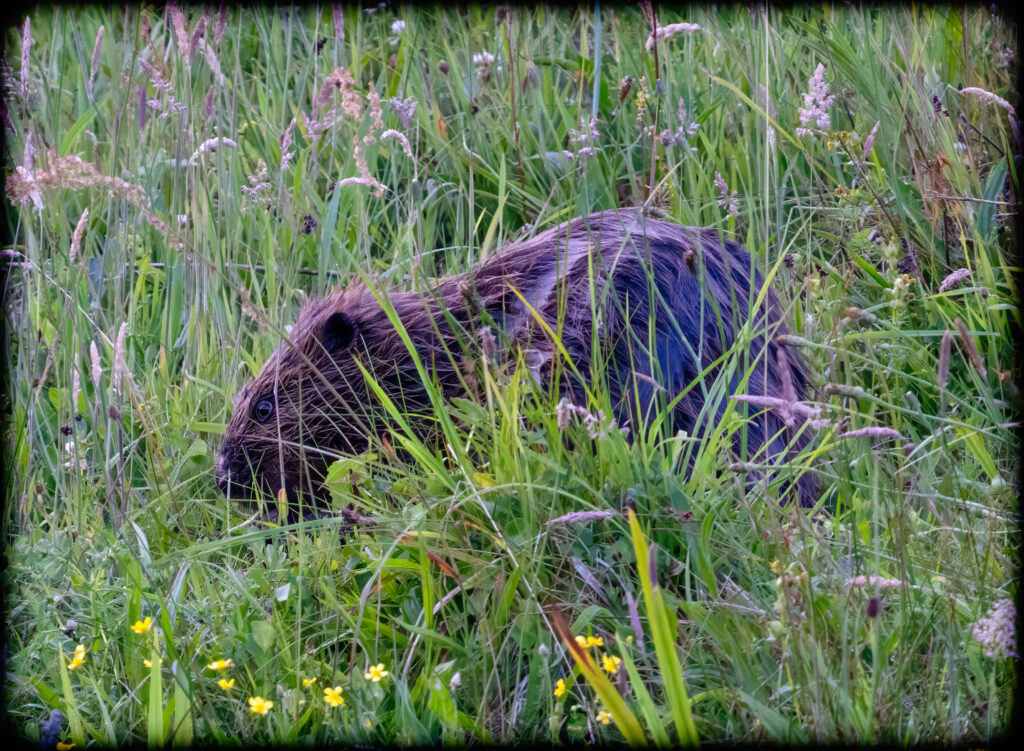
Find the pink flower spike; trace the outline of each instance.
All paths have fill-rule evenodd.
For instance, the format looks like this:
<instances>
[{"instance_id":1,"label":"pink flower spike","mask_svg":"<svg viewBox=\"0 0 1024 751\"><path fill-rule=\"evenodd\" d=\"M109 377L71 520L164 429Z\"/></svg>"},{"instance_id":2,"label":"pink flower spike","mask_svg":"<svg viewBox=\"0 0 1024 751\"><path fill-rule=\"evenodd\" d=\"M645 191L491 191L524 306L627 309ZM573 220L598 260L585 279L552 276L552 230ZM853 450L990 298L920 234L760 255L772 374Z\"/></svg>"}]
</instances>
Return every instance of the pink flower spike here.
<instances>
[{"instance_id":1,"label":"pink flower spike","mask_svg":"<svg viewBox=\"0 0 1024 751\"><path fill-rule=\"evenodd\" d=\"M874 126L865 142L862 161L867 161L868 157L872 151L875 137L880 125L880 120Z\"/></svg>"}]
</instances>

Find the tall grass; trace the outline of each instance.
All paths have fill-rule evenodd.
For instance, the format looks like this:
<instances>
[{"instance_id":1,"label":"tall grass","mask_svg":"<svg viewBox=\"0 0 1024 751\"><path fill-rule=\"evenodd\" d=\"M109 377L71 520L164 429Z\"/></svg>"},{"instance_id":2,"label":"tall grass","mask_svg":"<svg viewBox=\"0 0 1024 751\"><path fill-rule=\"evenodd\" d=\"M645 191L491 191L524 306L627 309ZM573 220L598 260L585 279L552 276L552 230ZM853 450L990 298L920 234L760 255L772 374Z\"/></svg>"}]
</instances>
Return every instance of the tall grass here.
<instances>
[{"instance_id":1,"label":"tall grass","mask_svg":"<svg viewBox=\"0 0 1024 751\"><path fill-rule=\"evenodd\" d=\"M973 630L994 604L1015 595L1016 370L1011 345L1020 328L1011 227L1019 198L1019 123L996 99L1014 91L1014 26L990 10L929 8L663 9L628 8L269 8L208 11L52 7L9 32L5 73L9 243L4 246L8 393L4 441L8 719L33 740L52 707L64 711L67 743L184 742L625 740L665 744L703 739L954 743L998 737L1011 721L1012 661ZM538 391L527 368L478 363L476 397L436 404L449 446L385 446L333 466L334 516L283 527L262 526L216 492L211 466L236 392L281 341L304 299L360 277L384 289L427 289L436 277L468 268L506 243L592 210L637 204L680 223L717 227L747 246L786 304L794 338L810 368L822 425L806 457L826 492L814 511L778 506L771 488L729 450L745 419L722 377L707 392L730 406L702 440L633 427L592 440L580 416L559 428L555 396ZM796 135L808 83L820 63L834 98L823 133ZM647 44L652 28L685 21L701 27ZM351 97L322 84L340 67L352 74ZM600 390L581 410L611 414ZM341 686L342 705L324 702L324 689ZM407 123L391 99L416 102ZM263 715L249 698L274 702ZM371 93L384 101L375 123Z\"/></svg>"}]
</instances>

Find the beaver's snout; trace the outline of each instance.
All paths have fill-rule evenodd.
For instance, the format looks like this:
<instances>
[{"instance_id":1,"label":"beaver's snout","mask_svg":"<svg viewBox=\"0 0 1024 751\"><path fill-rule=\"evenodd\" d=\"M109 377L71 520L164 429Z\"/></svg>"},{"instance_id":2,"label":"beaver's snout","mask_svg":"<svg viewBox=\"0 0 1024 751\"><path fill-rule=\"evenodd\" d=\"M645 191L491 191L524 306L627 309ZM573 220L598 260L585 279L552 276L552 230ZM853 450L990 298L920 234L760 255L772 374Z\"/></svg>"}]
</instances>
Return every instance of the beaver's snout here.
<instances>
[{"instance_id":1,"label":"beaver's snout","mask_svg":"<svg viewBox=\"0 0 1024 751\"><path fill-rule=\"evenodd\" d=\"M271 487L272 481L265 471L261 471L262 462L229 436L223 445L215 460L214 467L215 482L223 494L228 498L242 501L257 500L262 496L271 500L276 498L276 488ZM275 482L280 488L281 482Z\"/></svg>"},{"instance_id":2,"label":"beaver's snout","mask_svg":"<svg viewBox=\"0 0 1024 751\"><path fill-rule=\"evenodd\" d=\"M214 469L214 475L217 486L226 497L233 499L250 499L255 495L251 480L253 474L243 457L243 453L229 443L225 443L215 460ZM242 482L246 477L250 482Z\"/></svg>"},{"instance_id":3,"label":"beaver's snout","mask_svg":"<svg viewBox=\"0 0 1024 751\"><path fill-rule=\"evenodd\" d=\"M269 454L258 449L254 449L245 441L229 435L222 446L214 461L214 479L221 492L231 500L256 503L261 499L274 504L283 488L289 504L296 507L323 508L329 504L330 495L322 482L327 463L319 456L314 460L295 461L292 457L282 457L276 452ZM293 468L303 468L304 472L288 471Z\"/></svg>"}]
</instances>

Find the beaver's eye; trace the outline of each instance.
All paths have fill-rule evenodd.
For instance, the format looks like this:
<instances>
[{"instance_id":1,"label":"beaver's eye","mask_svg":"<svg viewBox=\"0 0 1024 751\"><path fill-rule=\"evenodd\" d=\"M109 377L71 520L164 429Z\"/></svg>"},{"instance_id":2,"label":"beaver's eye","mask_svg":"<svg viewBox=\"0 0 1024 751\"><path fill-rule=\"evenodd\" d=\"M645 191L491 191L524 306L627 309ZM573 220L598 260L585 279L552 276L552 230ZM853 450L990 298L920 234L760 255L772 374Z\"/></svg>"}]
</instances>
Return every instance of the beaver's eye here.
<instances>
[{"instance_id":1,"label":"beaver's eye","mask_svg":"<svg viewBox=\"0 0 1024 751\"><path fill-rule=\"evenodd\" d=\"M268 399L261 399L253 406L253 416L258 422L263 423L270 419L274 412L274 405L272 401Z\"/></svg>"}]
</instances>

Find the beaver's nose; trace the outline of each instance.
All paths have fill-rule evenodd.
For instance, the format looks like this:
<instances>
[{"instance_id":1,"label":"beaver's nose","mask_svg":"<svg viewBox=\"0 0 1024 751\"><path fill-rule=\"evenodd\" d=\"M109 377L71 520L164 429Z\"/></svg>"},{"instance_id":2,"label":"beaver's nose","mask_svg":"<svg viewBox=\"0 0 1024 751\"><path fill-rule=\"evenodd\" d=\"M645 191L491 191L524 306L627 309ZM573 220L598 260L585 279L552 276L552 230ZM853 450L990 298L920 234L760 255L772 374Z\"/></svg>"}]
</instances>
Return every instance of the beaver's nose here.
<instances>
[{"instance_id":1,"label":"beaver's nose","mask_svg":"<svg viewBox=\"0 0 1024 751\"><path fill-rule=\"evenodd\" d=\"M225 496L229 496L230 484L230 474L227 468L227 461L223 453L219 453L215 460L214 473L215 481L221 491Z\"/></svg>"}]
</instances>

